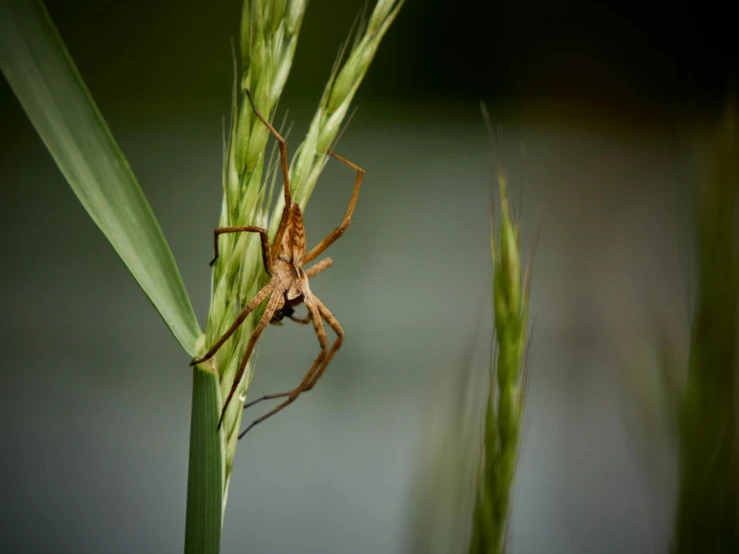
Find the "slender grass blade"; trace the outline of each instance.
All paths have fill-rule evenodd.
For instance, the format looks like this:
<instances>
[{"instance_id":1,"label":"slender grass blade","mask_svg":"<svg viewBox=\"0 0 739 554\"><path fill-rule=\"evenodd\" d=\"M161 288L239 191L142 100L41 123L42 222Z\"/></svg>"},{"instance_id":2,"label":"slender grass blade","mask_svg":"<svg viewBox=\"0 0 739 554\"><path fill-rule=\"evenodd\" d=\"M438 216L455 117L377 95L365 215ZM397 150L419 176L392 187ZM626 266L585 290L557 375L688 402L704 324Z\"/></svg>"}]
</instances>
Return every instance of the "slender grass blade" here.
<instances>
[{"instance_id":1,"label":"slender grass blade","mask_svg":"<svg viewBox=\"0 0 739 554\"><path fill-rule=\"evenodd\" d=\"M42 2L35 0L3 0L0 4L0 68L22 106L65 177L87 211L108 239L187 353L193 356L201 332L172 253L156 219L131 169L91 96Z\"/></svg>"}]
</instances>

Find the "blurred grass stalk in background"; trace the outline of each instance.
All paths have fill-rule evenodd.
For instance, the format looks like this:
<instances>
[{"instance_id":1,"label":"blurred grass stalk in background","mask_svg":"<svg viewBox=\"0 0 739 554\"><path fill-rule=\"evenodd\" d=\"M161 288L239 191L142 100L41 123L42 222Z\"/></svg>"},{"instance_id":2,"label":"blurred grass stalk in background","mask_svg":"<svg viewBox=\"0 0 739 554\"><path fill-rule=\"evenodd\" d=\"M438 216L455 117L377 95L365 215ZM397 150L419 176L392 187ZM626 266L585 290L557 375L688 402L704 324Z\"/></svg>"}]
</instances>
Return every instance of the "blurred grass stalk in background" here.
<instances>
[{"instance_id":1,"label":"blurred grass stalk in background","mask_svg":"<svg viewBox=\"0 0 739 554\"><path fill-rule=\"evenodd\" d=\"M495 222L491 215L491 247L493 266L493 284L492 291L495 334L497 353L489 378L489 389L483 425L483 444L481 449L472 519L472 529L469 547L470 554L499 554L505 549L511 490L518 458L520 428L524 404L526 368L527 321L531 268L530 262L522 281L519 225L512 220L508 205L506 177L500 160L497 161L497 177L501 205L499 227L495 230ZM483 104L483 110L495 151L494 136Z\"/></svg>"},{"instance_id":2,"label":"blurred grass stalk in background","mask_svg":"<svg viewBox=\"0 0 739 554\"><path fill-rule=\"evenodd\" d=\"M692 330L687 380L680 408L679 435L679 488L672 547L674 554L725 554L739 552L739 437L737 433L739 406L737 399L737 310L739 299L739 263L736 234L737 189L739 185L739 121L735 98L729 99L716 140L712 171L708 179L696 193L697 217L696 241L697 255L698 295Z\"/></svg>"},{"instance_id":3,"label":"blurred grass stalk in background","mask_svg":"<svg viewBox=\"0 0 739 554\"><path fill-rule=\"evenodd\" d=\"M283 209L282 180L275 149L267 158L268 129L254 114L245 92L250 90L258 110L267 117L274 112L291 68L301 24L307 5L306 0L246 0L243 5L238 59L233 94L233 108L224 148L223 187L224 195L218 226L258 225L270 229L270 240L274 239ZM403 0L379 0L367 21L356 22L353 44L343 47L335 64L306 137L297 149L291 163L290 178L292 197L304 209L318 178L328 159L328 153L337 139L353 98L386 32L403 4ZM267 276L262 261L259 237L252 233L222 235L219 240L220 255L213 271L211 304L204 342L200 344L201 352L214 343L231 325L245 305L266 282ZM200 365L201 371L218 376L218 413L193 413L193 430L199 420L213 421L212 429L214 434L221 403L230 391L250 336L264 311L260 305L212 359ZM244 403L255 366L252 358L238 390L225 415L220 439L224 453L222 510L224 514ZM188 492L188 525L199 526L199 501L196 490L192 498ZM199 456L197 441L191 441L191 462ZM205 479L191 473L189 482L197 484ZM279 196L269 216L274 194ZM186 551L199 551L194 542Z\"/></svg>"}]
</instances>

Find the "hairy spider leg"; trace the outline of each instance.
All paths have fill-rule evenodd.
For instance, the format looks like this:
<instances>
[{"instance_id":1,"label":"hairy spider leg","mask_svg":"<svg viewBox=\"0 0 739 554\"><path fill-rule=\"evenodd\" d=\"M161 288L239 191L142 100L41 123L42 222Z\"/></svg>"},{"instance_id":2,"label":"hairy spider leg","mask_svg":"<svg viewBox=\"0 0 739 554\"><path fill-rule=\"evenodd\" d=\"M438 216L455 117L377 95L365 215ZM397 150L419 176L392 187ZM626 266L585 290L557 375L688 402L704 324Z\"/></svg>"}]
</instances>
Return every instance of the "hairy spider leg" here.
<instances>
[{"instance_id":1,"label":"hairy spider leg","mask_svg":"<svg viewBox=\"0 0 739 554\"><path fill-rule=\"evenodd\" d=\"M273 275L272 266L272 260L270 250L268 234L266 229L256 226L235 226L233 227L219 227L214 230L214 256L209 265L212 267L219 256L219 246L218 239L221 234L235 233L240 232L256 232L260 234L261 242L261 247L264 267L269 275Z\"/></svg>"},{"instance_id":2,"label":"hairy spider leg","mask_svg":"<svg viewBox=\"0 0 739 554\"><path fill-rule=\"evenodd\" d=\"M208 360L213 357L220 348L233 334L236 330L245 320L248 315L271 294L275 286L274 281L270 280L254 297L241 312L235 321L231 326L221 337L202 357L191 360L190 365L195 365Z\"/></svg>"},{"instance_id":3,"label":"hairy spider leg","mask_svg":"<svg viewBox=\"0 0 739 554\"><path fill-rule=\"evenodd\" d=\"M336 352L342 346L344 335L343 329L337 320L326 306L322 302L319 298L314 296L313 299L316 302L319 312L336 334L337 338L322 363L321 366L304 389L304 392L310 391L320 378Z\"/></svg>"},{"instance_id":4,"label":"hairy spider leg","mask_svg":"<svg viewBox=\"0 0 739 554\"><path fill-rule=\"evenodd\" d=\"M245 91L254 112L274 137L278 144L283 175L284 199L285 204L276 236L272 246L272 256L276 258L288 220L288 216L292 203L289 178L289 168L286 141L260 112L257 108L250 92L247 88Z\"/></svg>"},{"instance_id":5,"label":"hairy spider leg","mask_svg":"<svg viewBox=\"0 0 739 554\"><path fill-rule=\"evenodd\" d=\"M295 322L304 325L309 324L311 321L311 317L309 313L305 318L299 318L292 315L288 318Z\"/></svg>"},{"instance_id":6,"label":"hairy spider leg","mask_svg":"<svg viewBox=\"0 0 739 554\"><path fill-rule=\"evenodd\" d=\"M328 342L320 313L312 300L314 296L310 299L306 299L304 303L309 310L308 319L313 322L315 331L321 347L321 351L304 378L300 386L286 392L265 395L244 405L244 410L262 401L267 400L280 398L299 393L303 383L307 383L318 368L325 357L328 346Z\"/></svg>"},{"instance_id":7,"label":"hairy spider leg","mask_svg":"<svg viewBox=\"0 0 739 554\"><path fill-rule=\"evenodd\" d=\"M330 258L325 258L311 267L306 270L306 276L310 279L319 274L333 265L333 260Z\"/></svg>"},{"instance_id":8,"label":"hairy spider leg","mask_svg":"<svg viewBox=\"0 0 739 554\"><path fill-rule=\"evenodd\" d=\"M360 187L363 181L364 175L364 170L355 164L333 152L329 152L330 155L349 166L357 172L357 176L350 202L342 223L316 246L307 253L303 258L303 263L308 263L320 255L344 233L349 226L355 208Z\"/></svg>"},{"instance_id":9,"label":"hairy spider leg","mask_svg":"<svg viewBox=\"0 0 739 554\"><path fill-rule=\"evenodd\" d=\"M312 296L305 299L305 303L309 310L320 345L321 351L309 370L304 377L300 384L293 390L281 393L266 395L248 404L243 408L251 407L260 401L279 398L288 396L287 400L263 416L252 422L239 436L240 439L252 428L275 414L294 402L319 369L326 358L328 346L328 341L321 317L319 309L313 301L316 297Z\"/></svg>"},{"instance_id":10,"label":"hairy spider leg","mask_svg":"<svg viewBox=\"0 0 739 554\"><path fill-rule=\"evenodd\" d=\"M284 303L284 289L276 288L273 292L269 300L263 316L251 336L245 353L239 366L230 391L224 403L219 420L218 429L220 429L227 409L239 385L245 371L246 366L252 354L257 341L272 318L274 314Z\"/></svg>"},{"instance_id":11,"label":"hairy spider leg","mask_svg":"<svg viewBox=\"0 0 739 554\"><path fill-rule=\"evenodd\" d=\"M320 329L316 324L316 332L325 342L321 342L322 351L298 387L292 391L264 396L244 406L246 408L264 400L279 398L288 396L287 400L265 415L253 422L239 435L239 440L257 424L262 422L291 404L301 393L311 390L325 370L335 353L343 343L344 333L343 329L331 312L316 296L311 296L311 302L319 312L311 311L311 315L318 318ZM327 338L320 317L322 316L338 336L330 349L326 354Z\"/></svg>"}]
</instances>

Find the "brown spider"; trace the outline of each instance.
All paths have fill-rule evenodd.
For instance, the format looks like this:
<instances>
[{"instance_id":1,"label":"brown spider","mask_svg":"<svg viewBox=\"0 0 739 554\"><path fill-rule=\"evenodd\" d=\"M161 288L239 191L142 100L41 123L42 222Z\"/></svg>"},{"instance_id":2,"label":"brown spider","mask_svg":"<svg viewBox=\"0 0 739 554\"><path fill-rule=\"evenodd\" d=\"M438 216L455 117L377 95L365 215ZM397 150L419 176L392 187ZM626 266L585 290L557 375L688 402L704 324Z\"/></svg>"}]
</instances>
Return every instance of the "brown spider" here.
<instances>
[{"instance_id":1,"label":"brown spider","mask_svg":"<svg viewBox=\"0 0 739 554\"><path fill-rule=\"evenodd\" d=\"M275 414L293 402L301 393L312 389L343 342L344 332L340 324L323 303L310 291L309 280L332 265L332 260L328 257L304 271L303 265L314 260L342 235L349 226L364 175L364 170L333 152L328 153L356 171L357 176L349 206L341 224L316 246L306 253L306 238L301 208L291 200L286 142L257 109L248 90L247 95L254 111L278 142L283 175L285 206L274 242L270 248L267 229L255 226L220 227L214 230L214 244L215 256L211 264L218 258L218 238L222 233L255 232L260 234L264 266L271 279L254 297L243 310L232 325L223 335L202 357L192 359L191 366L209 360L229 338L255 308L268 299L264 314L250 338L246 352L240 364L231 389L222 409L218 425L220 429L227 408L239 384L257 341L268 323L281 325L282 319L288 318L298 323L306 324L312 321L322 350L302 381L295 389L282 393L267 395L247 404L245 408L264 400L287 397L287 400L265 415L251 423L238 437L243 437L252 427ZM323 319L338 336L329 350ZM294 316L294 307L304 302L308 310L308 317L301 319Z\"/></svg>"}]
</instances>

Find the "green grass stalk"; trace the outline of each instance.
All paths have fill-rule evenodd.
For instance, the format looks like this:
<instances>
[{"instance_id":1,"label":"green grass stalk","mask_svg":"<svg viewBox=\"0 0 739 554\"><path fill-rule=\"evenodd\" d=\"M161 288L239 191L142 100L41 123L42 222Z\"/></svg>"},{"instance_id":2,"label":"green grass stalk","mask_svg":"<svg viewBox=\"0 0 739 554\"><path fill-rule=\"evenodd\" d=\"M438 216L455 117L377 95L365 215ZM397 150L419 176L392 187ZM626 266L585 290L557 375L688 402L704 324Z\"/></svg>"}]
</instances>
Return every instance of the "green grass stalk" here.
<instances>
[{"instance_id":1,"label":"green grass stalk","mask_svg":"<svg viewBox=\"0 0 739 554\"><path fill-rule=\"evenodd\" d=\"M530 274L530 267L522 277L518 224L512 220L508 207L506 178L499 163L497 177L499 189L501 210L498 230L493 223L491 234L491 247L493 266L493 287L492 292L495 335L497 354L490 376L490 383L484 422L484 436L473 510L472 531L468 550L470 554L498 554L504 551L510 504L511 490L518 458L519 438L524 399L524 371Z\"/></svg>"}]
</instances>

